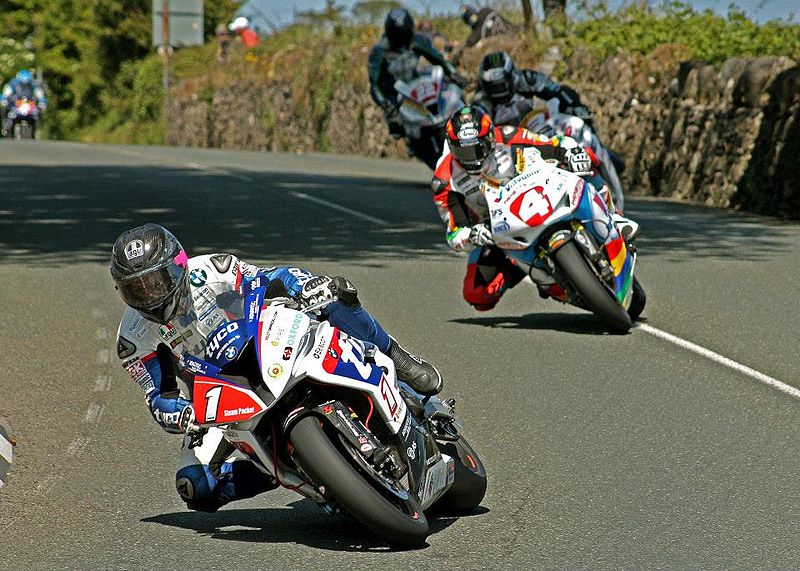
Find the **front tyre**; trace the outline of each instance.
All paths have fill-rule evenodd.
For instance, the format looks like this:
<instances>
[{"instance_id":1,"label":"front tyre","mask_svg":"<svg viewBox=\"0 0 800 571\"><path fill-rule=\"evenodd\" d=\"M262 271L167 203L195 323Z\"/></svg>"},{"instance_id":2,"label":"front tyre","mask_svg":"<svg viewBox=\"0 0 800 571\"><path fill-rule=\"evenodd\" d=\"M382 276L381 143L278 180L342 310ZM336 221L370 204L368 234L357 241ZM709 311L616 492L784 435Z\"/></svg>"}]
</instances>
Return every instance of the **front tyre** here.
<instances>
[{"instance_id":1,"label":"front tyre","mask_svg":"<svg viewBox=\"0 0 800 571\"><path fill-rule=\"evenodd\" d=\"M611 332L622 334L627 333L632 324L631 318L609 291L601 282L599 278L590 267L573 242L567 242L559 248L552 254L555 262L566 276L586 306L601 319Z\"/></svg>"},{"instance_id":2,"label":"front tyre","mask_svg":"<svg viewBox=\"0 0 800 571\"><path fill-rule=\"evenodd\" d=\"M408 547L417 547L424 544L429 532L428 522L418 503L411 497L401 503L392 503L365 479L342 454L325 432L317 416L307 416L296 422L288 437L294 448L293 454L298 464L318 486L322 486L357 520L392 545Z\"/></svg>"},{"instance_id":3,"label":"front tyre","mask_svg":"<svg viewBox=\"0 0 800 571\"><path fill-rule=\"evenodd\" d=\"M463 436L454 442L438 442L439 448L441 452L454 458L455 464L454 483L436 503L437 507L458 512L464 512L473 510L479 506L485 495L487 486L487 477L485 469L477 454Z\"/></svg>"}]
</instances>

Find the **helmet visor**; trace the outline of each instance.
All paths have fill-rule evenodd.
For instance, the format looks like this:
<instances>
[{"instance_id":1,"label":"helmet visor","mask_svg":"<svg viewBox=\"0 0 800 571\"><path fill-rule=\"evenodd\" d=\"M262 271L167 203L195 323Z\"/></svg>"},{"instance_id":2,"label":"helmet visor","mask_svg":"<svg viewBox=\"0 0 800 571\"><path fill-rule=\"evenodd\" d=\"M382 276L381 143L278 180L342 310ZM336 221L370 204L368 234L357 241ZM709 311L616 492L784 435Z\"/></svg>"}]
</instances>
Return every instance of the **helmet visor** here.
<instances>
[{"instance_id":1,"label":"helmet visor","mask_svg":"<svg viewBox=\"0 0 800 571\"><path fill-rule=\"evenodd\" d=\"M468 143L453 144L451 150L453 157L460 163L463 168L469 172L476 172L480 170L491 151L492 143L489 137L477 138L472 142Z\"/></svg>"},{"instance_id":2,"label":"helmet visor","mask_svg":"<svg viewBox=\"0 0 800 571\"><path fill-rule=\"evenodd\" d=\"M137 275L117 280L117 287L125 303L135 309L145 312L151 311L163 305L178 288L181 284L185 275L185 267L173 263L166 266L152 270L142 275Z\"/></svg>"}]
</instances>

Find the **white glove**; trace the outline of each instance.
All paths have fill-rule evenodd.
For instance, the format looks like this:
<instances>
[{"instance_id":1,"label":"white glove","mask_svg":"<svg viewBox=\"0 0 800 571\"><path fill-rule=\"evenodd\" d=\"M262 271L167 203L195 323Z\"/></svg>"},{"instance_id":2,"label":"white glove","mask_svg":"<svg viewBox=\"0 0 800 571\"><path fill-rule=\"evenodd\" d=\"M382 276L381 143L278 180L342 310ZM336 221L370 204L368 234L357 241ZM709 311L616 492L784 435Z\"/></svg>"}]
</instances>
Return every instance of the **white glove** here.
<instances>
[{"instance_id":1,"label":"white glove","mask_svg":"<svg viewBox=\"0 0 800 571\"><path fill-rule=\"evenodd\" d=\"M495 244L490 229L484 224L477 224L471 228L469 241L476 246L482 246L490 244Z\"/></svg>"},{"instance_id":2,"label":"white glove","mask_svg":"<svg viewBox=\"0 0 800 571\"><path fill-rule=\"evenodd\" d=\"M467 248L470 244L471 227L462 227L455 230L447 235L447 241L450 248L457 251L461 251Z\"/></svg>"},{"instance_id":3,"label":"white glove","mask_svg":"<svg viewBox=\"0 0 800 571\"><path fill-rule=\"evenodd\" d=\"M576 147L568 150L565 159L567 165L572 172L579 175L592 175L592 164L591 159L587 153L580 147Z\"/></svg>"}]
</instances>

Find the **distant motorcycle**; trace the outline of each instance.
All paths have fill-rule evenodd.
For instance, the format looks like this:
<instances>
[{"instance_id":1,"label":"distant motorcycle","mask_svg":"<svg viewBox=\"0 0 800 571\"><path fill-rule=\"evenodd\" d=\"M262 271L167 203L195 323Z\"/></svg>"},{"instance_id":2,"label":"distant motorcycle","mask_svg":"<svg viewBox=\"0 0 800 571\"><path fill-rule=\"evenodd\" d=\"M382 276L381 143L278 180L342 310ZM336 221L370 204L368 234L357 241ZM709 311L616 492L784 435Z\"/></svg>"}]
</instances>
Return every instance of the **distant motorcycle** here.
<instances>
[{"instance_id":1,"label":"distant motorcycle","mask_svg":"<svg viewBox=\"0 0 800 571\"><path fill-rule=\"evenodd\" d=\"M502 186L485 183L482 187L490 213L489 227L496 245L523 268L546 296L592 311L614 333L626 333L644 308L646 300L645 292L634 275L637 256L635 245L627 243L618 230L604 201L594 186L575 174L561 169L545 161L535 149L517 150L518 175Z\"/></svg>"},{"instance_id":2,"label":"distant motorcycle","mask_svg":"<svg viewBox=\"0 0 800 571\"><path fill-rule=\"evenodd\" d=\"M433 170L436 164L442 153L444 137L443 129L452 114L463 106L463 93L460 87L448 81L441 66L432 66L430 71L406 82L398 80L393 84L400 97L400 113L403 120L406 141L410 152Z\"/></svg>"},{"instance_id":3,"label":"distant motorcycle","mask_svg":"<svg viewBox=\"0 0 800 571\"><path fill-rule=\"evenodd\" d=\"M589 125L582 118L558 111L558 99L553 99L545 103L548 107L536 107L523 117L519 125L533 132L543 134L554 134L570 137L578 142L582 147L591 149L599 160L600 166L600 174L610 188L615 205L619 210L624 210L624 196L619 174L624 166L622 159L609 151Z\"/></svg>"},{"instance_id":4,"label":"distant motorcycle","mask_svg":"<svg viewBox=\"0 0 800 571\"><path fill-rule=\"evenodd\" d=\"M35 101L26 97L18 97L12 104L7 111L7 118L9 134L15 139L19 140L35 138L36 127L39 116L39 108Z\"/></svg>"},{"instance_id":5,"label":"distant motorcycle","mask_svg":"<svg viewBox=\"0 0 800 571\"><path fill-rule=\"evenodd\" d=\"M274 478L285 487L306 496L330 511L345 511L392 545L421 546L430 531L424 511L435 505L454 510L469 510L478 506L486 491L486 473L480 460L463 435L453 413L453 402L433 397L420 400L397 382L393 361L372 345L349 336L327 322L319 322L285 304L291 300L265 300L265 289L257 278L245 283L245 317L225 323L209 336L205 360L186 355L181 360L182 370L191 372L196 419L204 427L220 427L226 440L252 460L267 478Z\"/></svg>"}]
</instances>

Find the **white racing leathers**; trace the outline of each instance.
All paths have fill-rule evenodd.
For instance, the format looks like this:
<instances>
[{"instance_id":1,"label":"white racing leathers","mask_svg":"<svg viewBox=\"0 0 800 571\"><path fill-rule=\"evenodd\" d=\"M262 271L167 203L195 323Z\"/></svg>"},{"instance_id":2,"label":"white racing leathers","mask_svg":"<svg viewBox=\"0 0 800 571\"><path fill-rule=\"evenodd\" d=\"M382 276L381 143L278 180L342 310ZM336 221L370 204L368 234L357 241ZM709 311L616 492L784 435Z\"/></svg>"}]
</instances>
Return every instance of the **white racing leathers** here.
<instances>
[{"instance_id":1,"label":"white racing leathers","mask_svg":"<svg viewBox=\"0 0 800 571\"><path fill-rule=\"evenodd\" d=\"M117 351L122 365L143 391L149 409L154 419L168 432L181 433L186 414L191 414L189 388L179 374L182 354L188 354L204 358L207 337L222 324L243 317L244 311L241 285L244 280L263 278L265 285L273 280L281 280L289 296L301 302L316 302L331 278L312 274L306 270L294 267L259 268L228 254L210 254L190 258L187 265L188 291L174 318L165 324L153 323L131 307L125 310L118 332ZM252 496L273 486L248 460L231 457L234 451L221 437L219 429L211 429L200 446L189 448L189 438L184 439L176 481L179 492L191 509L213 510L230 500ZM347 333L387 350L390 342L388 335L363 307L351 307L335 301L325 308L322 316ZM222 460L211 462L212 457Z\"/></svg>"}]
</instances>

